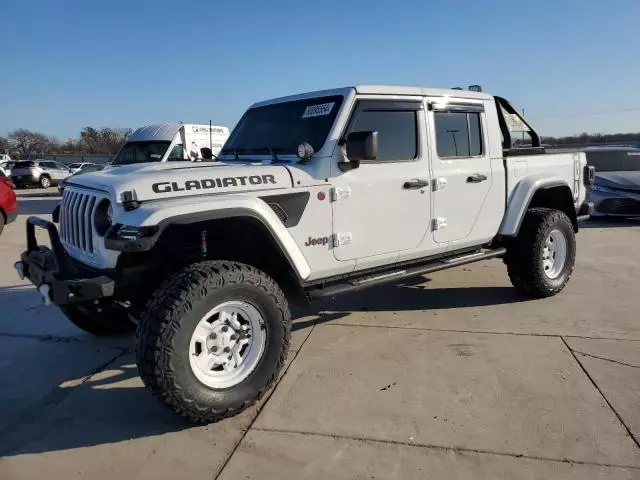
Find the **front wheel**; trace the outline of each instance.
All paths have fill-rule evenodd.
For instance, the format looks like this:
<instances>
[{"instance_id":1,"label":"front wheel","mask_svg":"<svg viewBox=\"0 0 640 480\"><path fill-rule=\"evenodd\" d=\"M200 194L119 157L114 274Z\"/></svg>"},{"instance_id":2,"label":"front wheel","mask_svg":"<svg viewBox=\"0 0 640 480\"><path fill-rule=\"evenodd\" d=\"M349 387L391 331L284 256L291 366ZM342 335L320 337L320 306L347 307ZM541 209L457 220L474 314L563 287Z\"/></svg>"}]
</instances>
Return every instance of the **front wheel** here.
<instances>
[{"instance_id":1,"label":"front wheel","mask_svg":"<svg viewBox=\"0 0 640 480\"><path fill-rule=\"evenodd\" d=\"M51 181L49 177L45 176L41 176L39 182L41 188L45 189L50 187L51 185Z\"/></svg>"},{"instance_id":2,"label":"front wheel","mask_svg":"<svg viewBox=\"0 0 640 480\"><path fill-rule=\"evenodd\" d=\"M209 423L238 414L256 402L274 383L286 359L289 347L291 320L288 303L282 290L269 276L253 267L235 262L209 261L194 264L184 269L169 280L154 294L141 318L138 328L136 350L138 367L142 380L152 393L176 412L198 423Z\"/></svg>"},{"instance_id":3,"label":"front wheel","mask_svg":"<svg viewBox=\"0 0 640 480\"><path fill-rule=\"evenodd\" d=\"M546 208L533 208L527 212L518 235L508 249L505 261L512 284L524 294L536 298L553 296L562 290L568 282L574 266L576 249L575 235L572 223L566 214L562 211Z\"/></svg>"}]
</instances>

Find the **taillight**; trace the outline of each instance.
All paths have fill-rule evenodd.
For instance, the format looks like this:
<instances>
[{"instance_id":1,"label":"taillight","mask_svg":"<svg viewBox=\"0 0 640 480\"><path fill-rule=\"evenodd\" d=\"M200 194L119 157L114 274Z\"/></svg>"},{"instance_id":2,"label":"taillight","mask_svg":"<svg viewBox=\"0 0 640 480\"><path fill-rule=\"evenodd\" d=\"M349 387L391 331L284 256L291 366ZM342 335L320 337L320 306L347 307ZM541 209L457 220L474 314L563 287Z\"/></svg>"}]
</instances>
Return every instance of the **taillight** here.
<instances>
[{"instance_id":1,"label":"taillight","mask_svg":"<svg viewBox=\"0 0 640 480\"><path fill-rule=\"evenodd\" d=\"M590 186L594 185L595 179L595 167L587 165L584 167L583 178L585 187L586 186Z\"/></svg>"}]
</instances>

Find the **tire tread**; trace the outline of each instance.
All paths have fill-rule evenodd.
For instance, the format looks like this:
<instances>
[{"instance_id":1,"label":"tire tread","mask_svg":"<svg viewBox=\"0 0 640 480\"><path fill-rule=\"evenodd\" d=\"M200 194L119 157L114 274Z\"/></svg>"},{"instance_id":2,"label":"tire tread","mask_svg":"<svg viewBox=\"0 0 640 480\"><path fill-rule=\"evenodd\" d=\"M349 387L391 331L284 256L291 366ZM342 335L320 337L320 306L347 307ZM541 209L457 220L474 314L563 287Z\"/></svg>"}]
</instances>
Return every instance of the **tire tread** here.
<instances>
[{"instance_id":1,"label":"tire tread","mask_svg":"<svg viewBox=\"0 0 640 480\"><path fill-rule=\"evenodd\" d=\"M190 265L177 274L165 280L149 300L137 329L136 352L139 373L144 383L152 393L179 414L197 423L206 423L215 422L235 415L255 404L275 382L287 358L290 343L291 317L287 300L283 292L274 280L258 269L242 263L227 261L205 261ZM191 310L194 302L204 299L209 292L230 284L243 284L251 285L259 288L269 295L277 307L283 331L283 343L280 357L276 368L264 384L252 397L223 410L201 405L187 396L175 379L175 373L170 359L175 348L173 341L180 326L180 319Z\"/></svg>"}]
</instances>

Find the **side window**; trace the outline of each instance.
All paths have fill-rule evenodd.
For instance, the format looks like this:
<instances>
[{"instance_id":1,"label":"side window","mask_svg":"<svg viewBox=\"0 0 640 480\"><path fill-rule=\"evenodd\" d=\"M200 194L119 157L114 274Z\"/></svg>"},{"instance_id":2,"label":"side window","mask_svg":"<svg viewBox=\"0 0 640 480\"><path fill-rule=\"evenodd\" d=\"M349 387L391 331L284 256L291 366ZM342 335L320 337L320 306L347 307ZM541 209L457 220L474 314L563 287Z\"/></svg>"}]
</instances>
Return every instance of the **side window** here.
<instances>
[{"instance_id":1,"label":"side window","mask_svg":"<svg viewBox=\"0 0 640 480\"><path fill-rule=\"evenodd\" d=\"M41 168L48 169L54 169L56 168L54 163L52 162L40 162L39 165Z\"/></svg>"},{"instance_id":2,"label":"side window","mask_svg":"<svg viewBox=\"0 0 640 480\"><path fill-rule=\"evenodd\" d=\"M418 150L417 133L417 122L416 111L410 110L377 110L373 108L361 111L355 119L349 129L349 133L361 131L378 131L379 153L377 161L383 162L417 159Z\"/></svg>"},{"instance_id":3,"label":"side window","mask_svg":"<svg viewBox=\"0 0 640 480\"><path fill-rule=\"evenodd\" d=\"M482 129L481 124L480 113L476 112L434 112L437 151L439 158L464 157L472 157L482 155L483 151Z\"/></svg>"},{"instance_id":4,"label":"side window","mask_svg":"<svg viewBox=\"0 0 640 480\"><path fill-rule=\"evenodd\" d=\"M168 156L167 160L170 161L182 161L184 160L184 156L183 145L181 144L176 144L173 148Z\"/></svg>"}]
</instances>

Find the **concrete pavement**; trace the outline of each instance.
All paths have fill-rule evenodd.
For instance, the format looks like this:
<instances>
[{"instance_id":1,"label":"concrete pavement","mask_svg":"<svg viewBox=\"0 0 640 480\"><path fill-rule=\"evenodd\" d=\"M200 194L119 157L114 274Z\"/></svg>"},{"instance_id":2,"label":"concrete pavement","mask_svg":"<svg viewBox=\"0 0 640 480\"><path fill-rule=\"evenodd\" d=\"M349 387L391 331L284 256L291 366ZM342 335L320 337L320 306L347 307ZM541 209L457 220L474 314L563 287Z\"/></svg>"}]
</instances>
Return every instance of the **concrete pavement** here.
<instances>
[{"instance_id":1,"label":"concrete pavement","mask_svg":"<svg viewBox=\"0 0 640 480\"><path fill-rule=\"evenodd\" d=\"M640 222L588 223L579 234L577 267L567 289L555 298L537 301L524 300L510 286L502 263L495 261L460 268L396 286L389 286L314 305L315 310L294 323L294 349L279 384L261 404L235 418L205 427L191 427L158 404L142 386L132 353L132 336L100 340L78 330L55 308L42 306L35 290L16 276L11 266L24 245L24 214L0 236L0 417L0 479L29 479L46 474L49 479L86 478L116 478L165 479L199 477L230 479L333 478L640 479L640 327L637 276L640 271ZM58 200L35 191L20 191L20 205L26 214L47 215Z\"/></svg>"}]
</instances>

